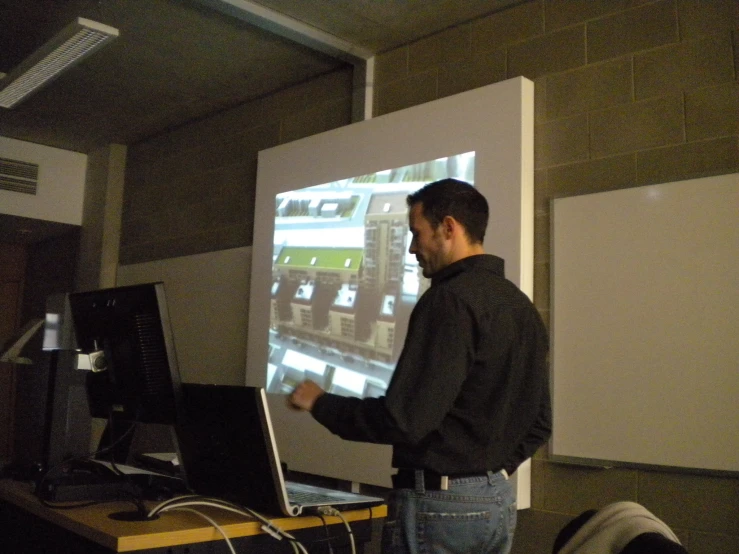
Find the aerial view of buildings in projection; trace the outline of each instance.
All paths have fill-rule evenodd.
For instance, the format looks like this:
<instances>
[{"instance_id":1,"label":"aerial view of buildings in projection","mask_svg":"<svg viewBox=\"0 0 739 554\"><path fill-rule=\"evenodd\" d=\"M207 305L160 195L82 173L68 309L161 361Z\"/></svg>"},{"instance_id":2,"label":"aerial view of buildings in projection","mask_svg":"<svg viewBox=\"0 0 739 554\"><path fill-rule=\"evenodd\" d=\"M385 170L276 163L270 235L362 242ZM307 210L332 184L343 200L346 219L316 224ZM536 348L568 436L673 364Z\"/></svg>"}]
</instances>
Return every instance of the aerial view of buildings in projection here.
<instances>
[{"instance_id":1,"label":"aerial view of buildings in projection","mask_svg":"<svg viewBox=\"0 0 739 554\"><path fill-rule=\"evenodd\" d=\"M328 391L343 395L364 397L384 395L402 346L409 316L414 304L430 283L423 278L415 257L408 254L409 238L407 195L430 181L451 176L474 182L474 152L414 165L279 194L275 200L275 225L270 308L270 326L267 388L269 392L286 393L305 378L312 379Z\"/></svg>"}]
</instances>

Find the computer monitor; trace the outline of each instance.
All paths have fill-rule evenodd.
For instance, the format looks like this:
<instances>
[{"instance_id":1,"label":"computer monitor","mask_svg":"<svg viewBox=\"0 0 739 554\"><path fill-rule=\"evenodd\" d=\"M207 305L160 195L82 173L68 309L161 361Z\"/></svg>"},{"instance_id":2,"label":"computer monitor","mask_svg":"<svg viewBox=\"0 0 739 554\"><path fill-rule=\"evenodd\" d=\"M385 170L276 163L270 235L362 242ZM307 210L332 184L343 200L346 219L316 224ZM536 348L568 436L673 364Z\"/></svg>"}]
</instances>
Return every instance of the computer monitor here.
<instances>
[{"instance_id":1,"label":"computer monitor","mask_svg":"<svg viewBox=\"0 0 739 554\"><path fill-rule=\"evenodd\" d=\"M163 282L137 285L69 294L69 299L77 345L80 352L89 356L90 369L86 377L86 389L91 416L109 420L104 441L110 445L121 441L113 451L112 460L125 463L128 459L131 436L130 427L138 423L175 425L181 417L181 384Z\"/></svg>"}]
</instances>

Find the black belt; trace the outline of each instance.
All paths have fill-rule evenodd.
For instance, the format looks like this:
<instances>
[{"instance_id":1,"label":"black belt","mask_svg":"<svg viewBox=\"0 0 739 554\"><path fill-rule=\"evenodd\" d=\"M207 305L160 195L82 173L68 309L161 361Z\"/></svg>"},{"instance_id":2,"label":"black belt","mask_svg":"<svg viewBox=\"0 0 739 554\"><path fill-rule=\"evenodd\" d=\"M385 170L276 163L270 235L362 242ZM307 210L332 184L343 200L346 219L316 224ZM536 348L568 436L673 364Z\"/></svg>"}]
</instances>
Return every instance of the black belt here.
<instances>
[{"instance_id":1,"label":"black belt","mask_svg":"<svg viewBox=\"0 0 739 554\"><path fill-rule=\"evenodd\" d=\"M470 474L454 474L444 475L428 470L423 470L423 485L425 490L448 490L449 483L454 480L468 478L487 477L487 472L474 473ZM415 489L417 484L416 481L416 470L412 469L399 469L397 473L392 476L393 489Z\"/></svg>"}]
</instances>

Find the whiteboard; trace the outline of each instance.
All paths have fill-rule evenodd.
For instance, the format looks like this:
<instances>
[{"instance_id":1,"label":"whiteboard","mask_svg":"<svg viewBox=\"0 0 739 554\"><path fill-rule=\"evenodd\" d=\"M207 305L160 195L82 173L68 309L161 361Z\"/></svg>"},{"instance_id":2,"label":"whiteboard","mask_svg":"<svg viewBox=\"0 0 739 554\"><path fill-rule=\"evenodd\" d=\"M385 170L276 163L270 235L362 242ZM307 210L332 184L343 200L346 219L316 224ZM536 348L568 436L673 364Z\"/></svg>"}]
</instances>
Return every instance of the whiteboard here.
<instances>
[{"instance_id":1,"label":"whiteboard","mask_svg":"<svg viewBox=\"0 0 739 554\"><path fill-rule=\"evenodd\" d=\"M739 471L739 173L552 200L551 254L553 430L551 454L561 457L725 471Z\"/></svg>"}]
</instances>

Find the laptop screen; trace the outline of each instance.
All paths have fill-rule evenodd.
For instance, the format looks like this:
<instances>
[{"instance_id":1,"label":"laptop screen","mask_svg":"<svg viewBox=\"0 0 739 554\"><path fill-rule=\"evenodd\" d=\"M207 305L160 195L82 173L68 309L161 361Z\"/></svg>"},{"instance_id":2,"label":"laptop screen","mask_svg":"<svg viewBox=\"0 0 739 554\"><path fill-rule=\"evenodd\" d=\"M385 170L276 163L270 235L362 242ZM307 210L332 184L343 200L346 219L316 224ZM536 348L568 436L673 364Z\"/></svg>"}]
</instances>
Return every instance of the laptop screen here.
<instances>
[{"instance_id":1,"label":"laptop screen","mask_svg":"<svg viewBox=\"0 0 739 554\"><path fill-rule=\"evenodd\" d=\"M260 413L261 403L256 396L261 393L259 389L249 387L183 384L184 421L177 431L181 462L188 486L197 494L220 497L259 511L274 514L284 513L278 498L282 491L278 491L279 486L278 463Z\"/></svg>"}]
</instances>

